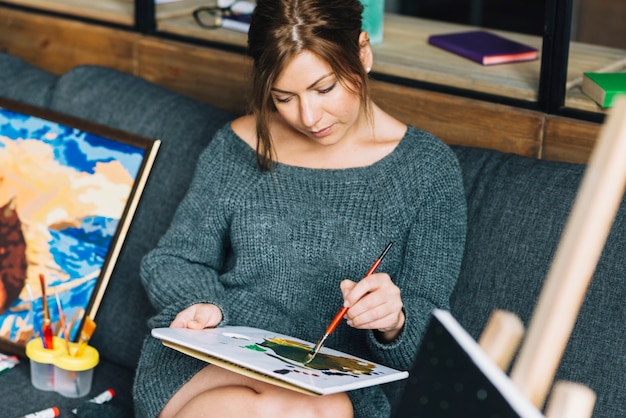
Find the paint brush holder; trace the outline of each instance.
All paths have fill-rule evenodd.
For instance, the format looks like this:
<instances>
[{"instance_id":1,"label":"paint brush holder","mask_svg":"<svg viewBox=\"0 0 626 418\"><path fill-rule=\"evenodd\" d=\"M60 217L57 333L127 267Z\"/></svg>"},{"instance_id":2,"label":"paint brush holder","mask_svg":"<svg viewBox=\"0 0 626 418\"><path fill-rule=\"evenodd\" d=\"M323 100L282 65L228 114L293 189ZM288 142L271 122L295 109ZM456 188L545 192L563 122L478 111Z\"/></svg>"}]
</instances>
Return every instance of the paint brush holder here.
<instances>
[{"instance_id":1,"label":"paint brush holder","mask_svg":"<svg viewBox=\"0 0 626 418\"><path fill-rule=\"evenodd\" d=\"M90 392L92 383L93 371L99 360L99 352L93 347L86 345L80 356L69 355L77 348L77 343L72 343L68 353L64 340L54 336L53 343L53 349L44 348L42 340L38 338L31 340L26 346L26 356L30 359L31 383L35 388L47 391L55 391L65 397L74 398L85 396Z\"/></svg>"},{"instance_id":2,"label":"paint brush holder","mask_svg":"<svg viewBox=\"0 0 626 418\"><path fill-rule=\"evenodd\" d=\"M53 363L55 358L65 353L63 342L59 337L53 337L54 349L44 349L42 340L39 338L31 340L26 346L26 356L30 359L31 383L35 388L46 391L54 391L54 367Z\"/></svg>"}]
</instances>

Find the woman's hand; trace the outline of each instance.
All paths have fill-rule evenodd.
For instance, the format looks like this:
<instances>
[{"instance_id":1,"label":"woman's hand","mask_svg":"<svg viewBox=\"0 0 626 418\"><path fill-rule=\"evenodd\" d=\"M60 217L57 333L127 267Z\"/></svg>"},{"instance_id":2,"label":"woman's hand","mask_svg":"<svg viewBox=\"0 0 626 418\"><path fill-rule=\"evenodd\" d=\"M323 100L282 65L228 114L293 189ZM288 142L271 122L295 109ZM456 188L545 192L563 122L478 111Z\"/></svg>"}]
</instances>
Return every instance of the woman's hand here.
<instances>
[{"instance_id":1,"label":"woman's hand","mask_svg":"<svg viewBox=\"0 0 626 418\"><path fill-rule=\"evenodd\" d=\"M344 306L349 307L346 317L348 325L361 329L376 329L382 334L382 340L391 341L395 339L403 328L405 319L400 290L392 281L389 275L385 273L376 273L364 278L357 283L350 280L343 280L340 285L344 300Z\"/></svg>"},{"instance_id":2,"label":"woman's hand","mask_svg":"<svg viewBox=\"0 0 626 418\"><path fill-rule=\"evenodd\" d=\"M178 328L201 329L214 327L222 321L223 317L221 310L215 304L194 304L179 313L169 326L173 328Z\"/></svg>"}]
</instances>

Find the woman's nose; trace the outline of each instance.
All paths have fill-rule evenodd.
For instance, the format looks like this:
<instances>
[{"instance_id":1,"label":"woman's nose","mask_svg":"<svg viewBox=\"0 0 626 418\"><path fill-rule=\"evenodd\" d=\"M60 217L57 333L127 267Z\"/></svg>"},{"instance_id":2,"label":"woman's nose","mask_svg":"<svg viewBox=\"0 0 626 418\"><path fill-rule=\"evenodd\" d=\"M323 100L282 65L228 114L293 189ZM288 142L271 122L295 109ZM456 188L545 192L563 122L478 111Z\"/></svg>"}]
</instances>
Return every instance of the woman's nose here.
<instances>
[{"instance_id":1,"label":"woman's nose","mask_svg":"<svg viewBox=\"0 0 626 418\"><path fill-rule=\"evenodd\" d=\"M321 118L321 111L319 105L313 100L304 99L306 100L301 100L300 111L300 116L302 124L307 127L314 127Z\"/></svg>"}]
</instances>

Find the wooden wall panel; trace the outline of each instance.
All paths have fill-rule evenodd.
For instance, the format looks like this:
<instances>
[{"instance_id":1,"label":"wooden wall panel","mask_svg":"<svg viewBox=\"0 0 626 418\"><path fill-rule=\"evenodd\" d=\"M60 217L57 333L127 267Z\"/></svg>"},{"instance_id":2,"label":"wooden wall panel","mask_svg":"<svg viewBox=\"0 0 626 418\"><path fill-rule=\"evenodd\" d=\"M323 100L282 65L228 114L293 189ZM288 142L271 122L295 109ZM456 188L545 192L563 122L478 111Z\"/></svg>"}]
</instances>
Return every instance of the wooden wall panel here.
<instances>
[{"instance_id":1,"label":"wooden wall panel","mask_svg":"<svg viewBox=\"0 0 626 418\"><path fill-rule=\"evenodd\" d=\"M181 43L156 39L142 38L138 46L138 75L150 81L194 98L239 114L244 113L247 109L245 104L249 83L250 60L241 54L206 48L200 48Z\"/></svg>"},{"instance_id":2,"label":"wooden wall panel","mask_svg":"<svg viewBox=\"0 0 626 418\"><path fill-rule=\"evenodd\" d=\"M537 158L540 153L544 114L507 106L438 93L381 82L372 82L372 93L377 103L382 108L402 121L435 134L445 142L451 144L497 149L503 151Z\"/></svg>"},{"instance_id":3,"label":"wooden wall panel","mask_svg":"<svg viewBox=\"0 0 626 418\"><path fill-rule=\"evenodd\" d=\"M555 116L547 117L545 138L542 156L544 159L577 163L587 163L590 154L598 138L601 126L600 124L573 119Z\"/></svg>"},{"instance_id":4,"label":"wooden wall panel","mask_svg":"<svg viewBox=\"0 0 626 418\"><path fill-rule=\"evenodd\" d=\"M138 35L133 32L93 25L69 19L65 19L0 7L0 49L24 59L28 62L56 74L61 74L78 65L89 64L111 67L130 73L134 73L134 42Z\"/></svg>"}]
</instances>

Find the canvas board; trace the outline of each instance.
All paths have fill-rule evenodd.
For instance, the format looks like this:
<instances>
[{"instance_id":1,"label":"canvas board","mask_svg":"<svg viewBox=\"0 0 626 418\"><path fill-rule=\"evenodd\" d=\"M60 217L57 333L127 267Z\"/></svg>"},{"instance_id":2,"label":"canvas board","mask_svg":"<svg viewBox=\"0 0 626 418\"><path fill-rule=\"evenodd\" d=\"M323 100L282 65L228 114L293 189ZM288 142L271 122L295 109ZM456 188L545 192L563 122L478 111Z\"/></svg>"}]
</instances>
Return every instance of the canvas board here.
<instances>
[{"instance_id":1,"label":"canvas board","mask_svg":"<svg viewBox=\"0 0 626 418\"><path fill-rule=\"evenodd\" d=\"M444 418L469 417L528 418L544 418L540 411L525 397L509 378L484 351L448 310L434 309L423 339L410 371L412 377L405 388L397 408L391 418L433 417Z\"/></svg>"},{"instance_id":2,"label":"canvas board","mask_svg":"<svg viewBox=\"0 0 626 418\"><path fill-rule=\"evenodd\" d=\"M152 330L152 336L163 340L164 344L186 354L231 370L263 381L311 395L332 394L404 379L408 377L408 372L398 370L330 348L323 347L310 363L305 364L306 357L315 344L293 337L261 329L239 326L231 326L200 330L194 330L182 328L157 328Z\"/></svg>"}]
</instances>

